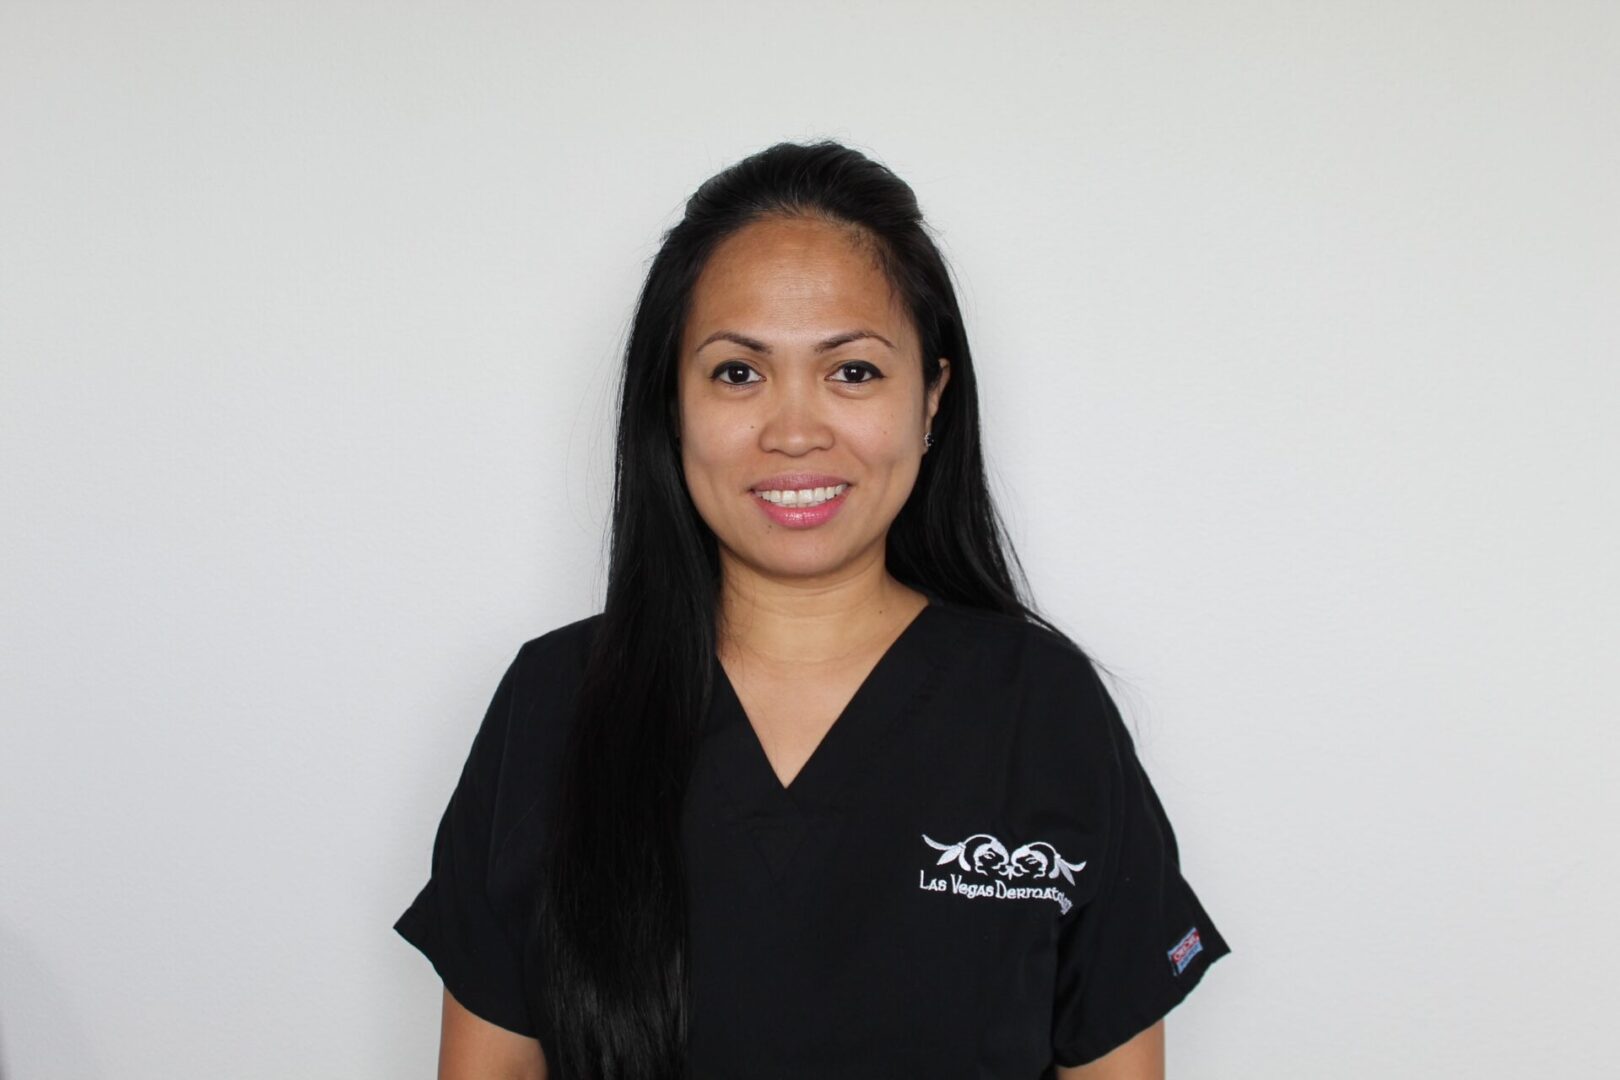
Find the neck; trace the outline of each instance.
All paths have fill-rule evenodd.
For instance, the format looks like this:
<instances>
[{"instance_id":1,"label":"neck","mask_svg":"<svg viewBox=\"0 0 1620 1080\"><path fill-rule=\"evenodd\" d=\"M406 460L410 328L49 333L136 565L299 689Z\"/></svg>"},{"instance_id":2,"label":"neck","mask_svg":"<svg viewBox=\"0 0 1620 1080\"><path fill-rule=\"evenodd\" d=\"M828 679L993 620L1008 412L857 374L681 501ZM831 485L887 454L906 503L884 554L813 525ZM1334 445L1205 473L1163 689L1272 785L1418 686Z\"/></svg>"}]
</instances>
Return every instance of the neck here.
<instances>
[{"instance_id":1,"label":"neck","mask_svg":"<svg viewBox=\"0 0 1620 1080\"><path fill-rule=\"evenodd\" d=\"M887 643L928 603L925 595L896 581L880 563L871 571L855 574L841 580L808 582L766 578L754 573L726 574L722 585L717 641L722 656L748 659L773 669L786 670L832 666L868 650L874 641Z\"/></svg>"}]
</instances>

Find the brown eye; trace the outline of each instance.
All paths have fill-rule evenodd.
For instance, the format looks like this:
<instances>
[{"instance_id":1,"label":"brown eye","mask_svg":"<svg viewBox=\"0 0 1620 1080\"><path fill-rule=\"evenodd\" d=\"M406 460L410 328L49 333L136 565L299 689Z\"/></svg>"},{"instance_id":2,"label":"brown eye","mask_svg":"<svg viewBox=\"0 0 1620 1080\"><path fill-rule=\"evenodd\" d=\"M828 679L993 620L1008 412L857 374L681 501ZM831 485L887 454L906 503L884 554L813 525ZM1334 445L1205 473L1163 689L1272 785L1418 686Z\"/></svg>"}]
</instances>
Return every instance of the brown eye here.
<instances>
[{"instance_id":1,"label":"brown eye","mask_svg":"<svg viewBox=\"0 0 1620 1080\"><path fill-rule=\"evenodd\" d=\"M875 366L868 362L858 361L840 365L840 370L845 372L856 371L863 371L869 373L870 378L862 379L849 379L837 380L857 385L862 385L885 377Z\"/></svg>"},{"instance_id":2,"label":"brown eye","mask_svg":"<svg viewBox=\"0 0 1620 1080\"><path fill-rule=\"evenodd\" d=\"M746 380L739 382L722 377L725 373L737 371L749 372L754 370L746 364L735 360L720 364L711 376L712 380L721 382L725 385L736 386L748 385L755 380Z\"/></svg>"}]
</instances>

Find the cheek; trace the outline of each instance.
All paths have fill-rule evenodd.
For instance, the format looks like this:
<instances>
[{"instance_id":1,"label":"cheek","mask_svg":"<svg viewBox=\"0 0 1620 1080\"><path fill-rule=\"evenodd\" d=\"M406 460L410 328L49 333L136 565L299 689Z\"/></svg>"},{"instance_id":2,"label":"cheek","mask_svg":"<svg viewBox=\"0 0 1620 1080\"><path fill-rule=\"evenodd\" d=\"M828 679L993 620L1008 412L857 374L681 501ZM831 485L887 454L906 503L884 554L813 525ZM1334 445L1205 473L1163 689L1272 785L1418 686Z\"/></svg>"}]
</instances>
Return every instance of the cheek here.
<instances>
[{"instance_id":1,"label":"cheek","mask_svg":"<svg viewBox=\"0 0 1620 1080\"><path fill-rule=\"evenodd\" d=\"M693 415L683 438L684 451L698 464L709 469L735 468L753 444L753 432L748 423L733 416L703 416L700 412Z\"/></svg>"},{"instance_id":2,"label":"cheek","mask_svg":"<svg viewBox=\"0 0 1620 1080\"><path fill-rule=\"evenodd\" d=\"M695 503L706 512L724 509L723 500L745 487L747 479L740 470L740 464L751 460L749 450L751 435L746 424L725 426L696 414L690 415L681 442L681 458L688 488Z\"/></svg>"},{"instance_id":3,"label":"cheek","mask_svg":"<svg viewBox=\"0 0 1620 1080\"><path fill-rule=\"evenodd\" d=\"M915 469L917 463L913 460L921 446L921 434L913 432L913 426L908 417L894 415L876 419L872 423L853 428L846 433L848 441L862 461L875 470L891 475L900 475Z\"/></svg>"}]
</instances>

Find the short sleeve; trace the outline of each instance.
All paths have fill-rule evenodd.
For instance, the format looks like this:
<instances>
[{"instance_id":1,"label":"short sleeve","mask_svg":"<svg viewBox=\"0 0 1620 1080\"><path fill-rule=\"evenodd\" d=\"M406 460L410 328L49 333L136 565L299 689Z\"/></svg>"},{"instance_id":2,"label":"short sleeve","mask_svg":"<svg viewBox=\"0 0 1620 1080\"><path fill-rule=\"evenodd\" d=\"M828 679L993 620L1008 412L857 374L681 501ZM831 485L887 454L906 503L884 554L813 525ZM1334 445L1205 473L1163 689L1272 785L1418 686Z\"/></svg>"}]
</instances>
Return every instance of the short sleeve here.
<instances>
[{"instance_id":1,"label":"short sleeve","mask_svg":"<svg viewBox=\"0 0 1620 1080\"><path fill-rule=\"evenodd\" d=\"M1053 1024L1054 1062L1065 1067L1083 1064L1106 1054L1162 1018L1191 992L1209 966L1231 950L1181 873L1176 839L1156 792L1138 760L1134 745L1106 688L1096 682L1107 737L1099 743L1103 764L1097 784L1106 815L1097 893L1060 932Z\"/></svg>"},{"instance_id":2,"label":"short sleeve","mask_svg":"<svg viewBox=\"0 0 1620 1080\"><path fill-rule=\"evenodd\" d=\"M451 994L468 1010L508 1030L532 1037L537 1034L526 1004L522 952L500 920L490 899L489 868L496 838L492 834L493 805L513 706L518 662L515 658L498 685L438 826L432 849L430 878L395 924L394 929L428 958Z\"/></svg>"}]
</instances>

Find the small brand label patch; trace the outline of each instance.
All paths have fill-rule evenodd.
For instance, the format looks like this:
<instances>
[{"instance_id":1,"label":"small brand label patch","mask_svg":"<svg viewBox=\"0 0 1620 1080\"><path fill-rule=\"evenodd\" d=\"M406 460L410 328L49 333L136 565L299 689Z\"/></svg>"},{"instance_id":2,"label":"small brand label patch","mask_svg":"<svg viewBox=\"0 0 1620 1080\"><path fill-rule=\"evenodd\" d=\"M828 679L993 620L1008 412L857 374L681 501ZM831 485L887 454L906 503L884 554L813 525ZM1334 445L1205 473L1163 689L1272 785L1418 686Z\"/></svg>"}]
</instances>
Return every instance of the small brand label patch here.
<instances>
[{"instance_id":1,"label":"small brand label patch","mask_svg":"<svg viewBox=\"0 0 1620 1080\"><path fill-rule=\"evenodd\" d=\"M1188 931L1178 943L1168 951L1168 957L1172 966L1174 974L1179 975L1202 949L1201 943L1197 928L1195 927Z\"/></svg>"}]
</instances>

